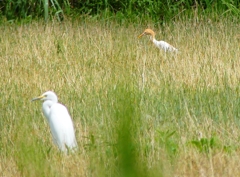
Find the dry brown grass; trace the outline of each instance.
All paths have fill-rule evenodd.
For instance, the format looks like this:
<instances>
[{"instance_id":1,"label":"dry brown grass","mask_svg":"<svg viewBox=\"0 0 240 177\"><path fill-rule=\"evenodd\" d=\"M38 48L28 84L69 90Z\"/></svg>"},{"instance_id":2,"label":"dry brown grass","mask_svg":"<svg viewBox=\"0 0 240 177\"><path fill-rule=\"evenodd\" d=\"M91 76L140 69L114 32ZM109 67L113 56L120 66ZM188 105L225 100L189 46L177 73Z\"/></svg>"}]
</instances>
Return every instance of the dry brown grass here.
<instances>
[{"instance_id":1,"label":"dry brown grass","mask_svg":"<svg viewBox=\"0 0 240 177\"><path fill-rule=\"evenodd\" d=\"M127 85L130 90L137 90L136 95L141 95L132 103L138 105L139 117L136 117L133 142L137 144L136 166L150 176L173 176L177 177L190 176L239 176L239 116L237 107L238 99L231 95L239 96L240 58L239 40L235 37L239 32L240 25L224 19L220 22L201 22L181 21L168 25L161 29L155 28L156 38L164 40L172 44L180 50L180 54L174 55L160 51L144 38L138 41L137 37L145 27L137 24L122 26L113 22L66 22L62 24L54 23L45 26L39 22L19 26L15 25L8 25L0 27L1 35L0 39L1 99L2 108L0 126L1 135L0 144L1 153L0 176L121 176L118 150L116 145L118 136L116 125L120 121L114 117L116 111L114 107L119 99L115 95L117 89L122 82ZM41 114L40 105L30 102L31 98L48 90L53 90L58 94L59 98L68 108L74 120L79 148L79 152L65 156L59 153L51 140L49 129ZM209 139L214 138L216 142L208 152L202 152L190 142L201 140L201 138ZM176 132L168 138L164 137L171 132ZM199 103L193 100L199 96ZM226 100L220 100L225 94ZM176 151L171 150L176 147Z\"/></svg>"}]
</instances>

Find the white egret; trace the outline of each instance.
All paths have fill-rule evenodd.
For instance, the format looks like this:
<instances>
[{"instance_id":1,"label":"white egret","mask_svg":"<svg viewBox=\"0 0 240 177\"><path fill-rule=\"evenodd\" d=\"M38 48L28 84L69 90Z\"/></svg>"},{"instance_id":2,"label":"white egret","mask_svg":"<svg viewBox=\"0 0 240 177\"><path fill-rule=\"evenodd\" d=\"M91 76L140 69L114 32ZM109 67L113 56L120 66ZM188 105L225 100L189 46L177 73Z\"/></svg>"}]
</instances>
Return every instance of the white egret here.
<instances>
[{"instance_id":1,"label":"white egret","mask_svg":"<svg viewBox=\"0 0 240 177\"><path fill-rule=\"evenodd\" d=\"M32 101L38 100L42 100L43 102L42 108L44 116L45 116L49 124L54 143L58 146L60 150L66 152L68 148L73 150L77 148L77 144L75 136L75 133L72 120L66 107L58 102L58 100L57 96L54 92L50 91L47 91L40 96L32 99Z\"/></svg>"},{"instance_id":2,"label":"white egret","mask_svg":"<svg viewBox=\"0 0 240 177\"><path fill-rule=\"evenodd\" d=\"M155 32L153 30L149 29L145 29L143 33L138 36L138 38L140 38L145 35L150 35L150 39L154 44L154 45L160 49L162 49L166 52L167 51L173 52L177 52L178 50L168 43L164 41L157 41L155 38Z\"/></svg>"}]
</instances>

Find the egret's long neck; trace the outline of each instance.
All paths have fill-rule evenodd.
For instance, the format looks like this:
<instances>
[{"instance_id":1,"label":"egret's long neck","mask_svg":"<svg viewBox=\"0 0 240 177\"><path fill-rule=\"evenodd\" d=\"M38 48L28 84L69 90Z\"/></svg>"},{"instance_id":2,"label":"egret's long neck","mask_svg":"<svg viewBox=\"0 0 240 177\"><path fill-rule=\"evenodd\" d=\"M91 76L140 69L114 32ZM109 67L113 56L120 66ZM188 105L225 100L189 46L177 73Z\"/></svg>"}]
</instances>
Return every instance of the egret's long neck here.
<instances>
[{"instance_id":1,"label":"egret's long neck","mask_svg":"<svg viewBox=\"0 0 240 177\"><path fill-rule=\"evenodd\" d=\"M151 34L150 37L150 39L153 43L155 39L155 34Z\"/></svg>"},{"instance_id":2,"label":"egret's long neck","mask_svg":"<svg viewBox=\"0 0 240 177\"><path fill-rule=\"evenodd\" d=\"M42 108L44 116L46 117L49 122L48 117L50 116L48 116L50 112L50 110L52 106L54 103L53 101L47 100L43 102Z\"/></svg>"}]
</instances>

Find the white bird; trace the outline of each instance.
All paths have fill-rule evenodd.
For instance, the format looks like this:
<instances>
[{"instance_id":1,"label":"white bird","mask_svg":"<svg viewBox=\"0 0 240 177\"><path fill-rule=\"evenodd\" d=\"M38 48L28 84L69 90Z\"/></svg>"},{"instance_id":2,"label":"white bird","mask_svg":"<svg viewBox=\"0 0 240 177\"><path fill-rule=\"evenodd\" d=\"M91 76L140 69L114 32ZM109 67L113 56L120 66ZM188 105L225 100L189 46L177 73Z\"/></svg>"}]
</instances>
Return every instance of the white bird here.
<instances>
[{"instance_id":1,"label":"white bird","mask_svg":"<svg viewBox=\"0 0 240 177\"><path fill-rule=\"evenodd\" d=\"M75 133L72 120L66 107L58 102L58 100L57 96L54 92L50 91L47 91L40 96L32 99L32 101L38 100L42 100L43 102L42 108L44 116L45 116L49 124L54 143L56 144L61 151L65 152L69 149L73 150L77 148L77 144L75 136Z\"/></svg>"},{"instance_id":2,"label":"white bird","mask_svg":"<svg viewBox=\"0 0 240 177\"><path fill-rule=\"evenodd\" d=\"M138 38L140 38L145 35L150 35L150 39L155 45L157 47L160 49L162 49L166 52L167 51L173 52L177 52L178 50L168 43L164 41L157 41L155 38L155 32L153 30L149 29L145 29L143 33L138 36Z\"/></svg>"}]
</instances>

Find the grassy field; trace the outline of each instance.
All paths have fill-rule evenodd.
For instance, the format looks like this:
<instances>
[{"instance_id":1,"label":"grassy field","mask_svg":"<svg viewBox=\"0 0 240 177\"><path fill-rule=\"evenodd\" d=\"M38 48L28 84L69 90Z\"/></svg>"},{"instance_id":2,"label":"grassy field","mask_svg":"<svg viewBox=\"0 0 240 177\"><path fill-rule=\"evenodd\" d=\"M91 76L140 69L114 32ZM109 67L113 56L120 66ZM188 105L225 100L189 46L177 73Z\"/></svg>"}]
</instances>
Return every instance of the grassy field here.
<instances>
[{"instance_id":1,"label":"grassy field","mask_svg":"<svg viewBox=\"0 0 240 177\"><path fill-rule=\"evenodd\" d=\"M89 21L57 23L52 23L45 26L41 21L30 24L1 26L0 47L0 80L1 84L0 139L0 176L44 176L48 177L79 176L93 177L100 176L118 176L131 177L135 176L152 177L215 176L240 176L239 164L240 154L240 89L239 85L240 71L240 43L239 34L240 24L232 20L222 19L217 22L200 19L196 20L181 20L159 27L153 24L129 24L123 25L113 22L93 22ZM60 101L67 106L75 124L76 135L80 150L76 154L62 155L52 141L48 125L42 114L40 102L30 102L32 98L38 96L49 89L56 92ZM180 50L179 54L164 53L153 46L147 37L137 38L148 26L156 31L156 38L167 41Z\"/></svg>"}]
</instances>

